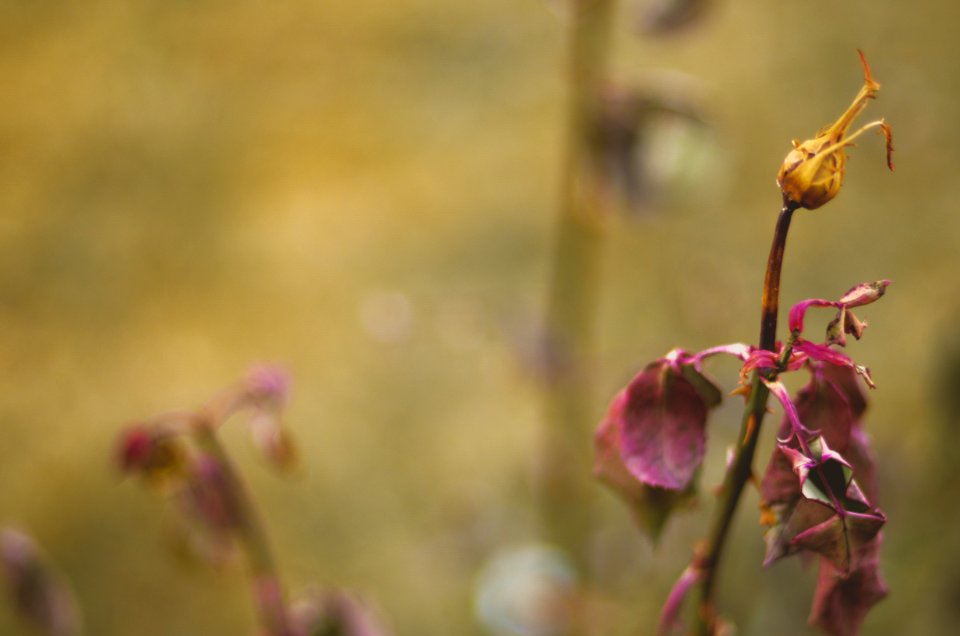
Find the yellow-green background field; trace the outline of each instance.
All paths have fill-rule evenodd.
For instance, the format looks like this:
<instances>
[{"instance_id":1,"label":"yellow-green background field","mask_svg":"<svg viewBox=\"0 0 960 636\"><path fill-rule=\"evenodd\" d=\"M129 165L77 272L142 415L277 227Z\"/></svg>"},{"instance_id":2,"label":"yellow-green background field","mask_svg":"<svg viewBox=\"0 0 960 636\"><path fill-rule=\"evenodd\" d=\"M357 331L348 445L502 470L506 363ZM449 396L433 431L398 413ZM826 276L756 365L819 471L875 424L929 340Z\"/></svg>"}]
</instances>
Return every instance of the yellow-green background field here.
<instances>
[{"instance_id":1,"label":"yellow-green background field","mask_svg":"<svg viewBox=\"0 0 960 636\"><path fill-rule=\"evenodd\" d=\"M84 609L89 635L224 635L256 633L243 573L183 563L164 544L168 510L134 483L122 480L112 461L116 434L126 422L169 408L196 405L258 361L281 362L295 377L287 423L299 443L303 469L293 478L277 478L260 461L239 424L224 434L262 509L290 589L344 584L368 596L399 636L481 635L471 607L477 574L490 555L533 538L531 473L540 424L540 394L524 360L542 315L563 145L565 25L562 2L411 0L1 2L0 11L0 520L31 531L70 578ZM792 138L808 136L844 109L862 82L856 47L864 49L883 88L865 117L886 117L895 130L897 172L885 171L880 137L866 136L850 154L845 191L825 209L797 214L787 252L782 305L810 296L834 297L859 281L891 278L888 296L864 312L872 326L849 350L877 380L868 425L880 458L882 505L889 515L883 568L893 593L867 619L864 634L947 634L960 618L960 550L956 437L959 340L960 192L960 5L950 0L919 3L717 1L705 19L687 31L661 40L637 36L633 8L622 7L613 44L613 74L631 84L662 81L666 71L691 75L713 126L709 134L664 135L648 160L664 178L663 194L641 214L616 216L606 249L598 328L596 414L640 365L679 344L690 349L757 338L760 281L780 197L773 179ZM673 519L658 551L637 533L619 502L597 486L597 592L609 602L610 636L651 634L659 606L704 526L711 505ZM744 635L803 635L815 573L789 561L759 574L762 543L752 492L742 505L719 596ZM721 477L723 451L739 424L738 404L730 399L711 422L706 490ZM723 361L711 369L731 389L737 366ZM9 609L0 607L0 634L20 634Z\"/></svg>"}]
</instances>

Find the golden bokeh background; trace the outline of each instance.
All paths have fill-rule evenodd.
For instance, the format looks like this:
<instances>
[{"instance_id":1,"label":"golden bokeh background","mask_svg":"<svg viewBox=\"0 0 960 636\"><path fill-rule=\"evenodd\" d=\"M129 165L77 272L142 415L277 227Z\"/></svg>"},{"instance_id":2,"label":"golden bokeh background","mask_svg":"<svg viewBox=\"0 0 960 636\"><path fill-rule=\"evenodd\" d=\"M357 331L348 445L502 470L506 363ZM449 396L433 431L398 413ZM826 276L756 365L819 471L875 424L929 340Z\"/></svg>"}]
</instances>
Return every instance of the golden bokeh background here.
<instances>
[{"instance_id":1,"label":"golden bokeh background","mask_svg":"<svg viewBox=\"0 0 960 636\"><path fill-rule=\"evenodd\" d=\"M243 573L183 563L164 544L168 513L161 501L121 478L113 462L115 436L126 422L170 408L197 405L259 361L277 361L291 371L295 386L286 422L299 443L303 467L295 478L278 478L263 465L238 421L223 432L265 516L288 587L347 586L369 597L397 635L481 635L472 607L477 574L492 554L533 539L531 473L540 424L540 392L524 361L543 313L564 135L566 21L562 2L403 0L85 2L0 1L0 519L31 531L71 581L86 616L87 633L100 636L252 634L256 631ZM755 338L763 265L780 199L773 179L792 138L807 137L846 107L862 81L855 48L864 49L883 88L863 119L884 116L894 127L897 172L885 172L881 139L869 135L850 153L845 191L826 208L796 215L784 269L783 306L807 297L834 297L863 280L893 279L888 296L864 312L872 326L851 352L877 379L868 425L880 458L883 507L889 514L883 567L893 594L868 617L864 634L944 634L960 617L960 542L954 425L960 363L958 272L960 135L960 4L944 0L915 5L867 2L764 3L717 0L700 23L667 38L639 36L634 5L619 8L611 75L628 84L647 86L684 77L704 105L711 132L661 131L645 160L657 179L659 196L642 213L611 218L598 319L596 420L608 399L642 364L678 344L690 349ZM610 635L651 634L659 606L702 531L711 504L673 520L656 551L636 532L619 502L599 488L595 556L601 566L597 592L610 606ZM742 505L720 599L744 635L803 634L815 572L790 561L759 574L762 545L751 494ZM730 399L713 420L705 486L719 482L723 452L739 425L738 405ZM0 607L0 633L21 634L9 610ZM732 389L736 365L719 362L712 370Z\"/></svg>"}]
</instances>

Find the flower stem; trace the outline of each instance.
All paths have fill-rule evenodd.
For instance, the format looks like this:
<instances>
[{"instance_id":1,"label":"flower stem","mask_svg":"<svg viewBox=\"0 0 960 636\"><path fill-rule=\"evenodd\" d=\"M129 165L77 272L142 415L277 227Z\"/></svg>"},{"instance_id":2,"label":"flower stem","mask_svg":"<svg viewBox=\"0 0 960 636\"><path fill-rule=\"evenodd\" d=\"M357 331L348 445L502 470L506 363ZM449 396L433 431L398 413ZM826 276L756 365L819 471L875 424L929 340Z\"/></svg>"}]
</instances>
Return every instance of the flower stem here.
<instances>
[{"instance_id":1,"label":"flower stem","mask_svg":"<svg viewBox=\"0 0 960 636\"><path fill-rule=\"evenodd\" d=\"M289 624L282 586L273 558L262 522L240 477L217 437L213 418L200 415L194 420L193 435L199 448L217 462L222 475L226 491L224 495L230 498L231 508L235 511L234 528L235 537L247 559L251 577L256 610L265 636L292 636L293 632Z\"/></svg>"},{"instance_id":2,"label":"flower stem","mask_svg":"<svg viewBox=\"0 0 960 636\"><path fill-rule=\"evenodd\" d=\"M762 421L766 412L769 390L762 381L760 370L754 372L749 397L746 405L734 458L727 472L721 488L719 501L705 545L694 556L694 566L702 571L698 617L700 636L712 636L716 629L716 615L713 597L715 580L731 524L744 488L752 475L752 465ZM760 349L775 351L781 272L788 231L796 205L785 200L777 222L767 266L762 297L760 341Z\"/></svg>"}]
</instances>

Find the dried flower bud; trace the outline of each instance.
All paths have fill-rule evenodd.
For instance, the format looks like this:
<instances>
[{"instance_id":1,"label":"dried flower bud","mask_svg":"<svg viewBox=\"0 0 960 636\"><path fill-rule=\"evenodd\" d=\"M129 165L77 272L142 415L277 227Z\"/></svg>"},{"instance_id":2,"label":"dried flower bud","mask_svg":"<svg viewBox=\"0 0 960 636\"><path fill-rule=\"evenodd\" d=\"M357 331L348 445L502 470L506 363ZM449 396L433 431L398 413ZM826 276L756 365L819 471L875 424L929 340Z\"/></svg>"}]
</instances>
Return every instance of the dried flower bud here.
<instances>
[{"instance_id":1,"label":"dried flower bud","mask_svg":"<svg viewBox=\"0 0 960 636\"><path fill-rule=\"evenodd\" d=\"M134 425L121 433L118 445L118 462L123 472L138 474L149 480L162 482L165 478L180 475L184 467L184 452L181 443L172 436L147 425Z\"/></svg>"},{"instance_id":2,"label":"dried flower bud","mask_svg":"<svg viewBox=\"0 0 960 636\"><path fill-rule=\"evenodd\" d=\"M882 119L869 123L848 136L847 131L868 100L875 98L880 86L872 77L869 67L862 51L858 51L864 68L864 84L851 105L835 123L820 130L813 139L802 142L794 139L793 148L785 158L778 175L777 180L786 201L807 209L816 209L833 199L838 193L842 185L846 157L843 150L868 129L879 128L886 138L887 160L888 167L893 171L892 154L892 133L890 128Z\"/></svg>"}]
</instances>

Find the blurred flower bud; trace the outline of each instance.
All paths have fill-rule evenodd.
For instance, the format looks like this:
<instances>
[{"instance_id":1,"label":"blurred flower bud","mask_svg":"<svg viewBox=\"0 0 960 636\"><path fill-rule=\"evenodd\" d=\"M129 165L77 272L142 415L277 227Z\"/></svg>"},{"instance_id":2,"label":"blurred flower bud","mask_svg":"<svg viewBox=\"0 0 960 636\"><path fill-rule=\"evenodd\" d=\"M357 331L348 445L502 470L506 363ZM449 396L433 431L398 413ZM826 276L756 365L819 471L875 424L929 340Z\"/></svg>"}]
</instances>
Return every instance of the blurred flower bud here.
<instances>
[{"instance_id":1,"label":"blurred flower bud","mask_svg":"<svg viewBox=\"0 0 960 636\"><path fill-rule=\"evenodd\" d=\"M280 409L286 404L289 397L291 382L289 374L279 366L263 364L253 367L248 373L246 380L246 386L251 396L255 401L269 403Z\"/></svg>"},{"instance_id":2,"label":"blurred flower bud","mask_svg":"<svg viewBox=\"0 0 960 636\"><path fill-rule=\"evenodd\" d=\"M145 425L134 425L121 433L118 445L118 462L123 472L139 474L149 480L158 480L181 473L184 466L184 454L181 443L166 433Z\"/></svg>"},{"instance_id":3,"label":"blurred flower bud","mask_svg":"<svg viewBox=\"0 0 960 636\"><path fill-rule=\"evenodd\" d=\"M296 448L290 436L282 426L280 419L273 413L266 411L258 411L253 417L250 424L252 436L255 444L266 459L274 466L282 470L291 468L296 464L297 456Z\"/></svg>"},{"instance_id":4,"label":"blurred flower bud","mask_svg":"<svg viewBox=\"0 0 960 636\"><path fill-rule=\"evenodd\" d=\"M80 621L78 611L71 592L61 579L58 573L54 571L32 539L21 531L5 528L0 531L0 574L6 581L13 607L21 617L47 636L73 636L80 633Z\"/></svg>"},{"instance_id":5,"label":"blurred flower bud","mask_svg":"<svg viewBox=\"0 0 960 636\"><path fill-rule=\"evenodd\" d=\"M892 154L892 133L890 128L882 119L868 124L848 136L847 132L850 126L869 100L875 98L880 86L872 77L866 58L860 50L860 55L864 70L864 84L851 105L835 123L820 130L814 138L803 142L793 141L794 148L787 155L779 171L777 181L787 202L806 209L816 209L833 199L839 192L842 185L846 157L844 149L863 133L871 128L879 128L886 138L887 160L888 167L893 171Z\"/></svg>"}]
</instances>

